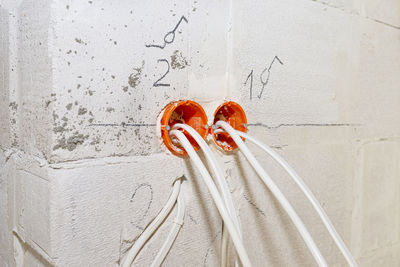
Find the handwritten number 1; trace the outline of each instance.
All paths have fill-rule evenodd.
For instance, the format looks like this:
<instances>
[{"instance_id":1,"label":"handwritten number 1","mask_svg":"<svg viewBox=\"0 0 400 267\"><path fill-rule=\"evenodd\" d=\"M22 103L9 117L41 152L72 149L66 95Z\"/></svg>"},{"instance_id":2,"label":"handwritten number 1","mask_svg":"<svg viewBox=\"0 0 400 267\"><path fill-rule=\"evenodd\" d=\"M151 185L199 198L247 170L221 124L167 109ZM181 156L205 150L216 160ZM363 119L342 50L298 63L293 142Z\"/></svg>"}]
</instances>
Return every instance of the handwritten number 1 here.
<instances>
[{"instance_id":1,"label":"handwritten number 1","mask_svg":"<svg viewBox=\"0 0 400 267\"><path fill-rule=\"evenodd\" d=\"M260 92L257 96L258 99L261 99L263 93L265 88L267 85L268 84L271 72L271 69L275 61L277 61L282 65L284 65L284 63L280 60L278 56L275 56L269 66L267 67L261 72L260 77L260 81L262 85L261 91ZM250 100L252 100L253 96L253 76L254 78L253 70L251 70L251 71L247 77L245 82L244 85L247 85L248 80L250 79ZM267 76L266 79L263 79L266 72L267 72Z\"/></svg>"},{"instance_id":2,"label":"handwritten number 1","mask_svg":"<svg viewBox=\"0 0 400 267\"><path fill-rule=\"evenodd\" d=\"M252 95L253 79L253 71L252 69L249 75L248 75L246 80L244 84L245 85L246 85L249 79L250 78L251 78L250 81L250 100L252 100Z\"/></svg>"}]
</instances>

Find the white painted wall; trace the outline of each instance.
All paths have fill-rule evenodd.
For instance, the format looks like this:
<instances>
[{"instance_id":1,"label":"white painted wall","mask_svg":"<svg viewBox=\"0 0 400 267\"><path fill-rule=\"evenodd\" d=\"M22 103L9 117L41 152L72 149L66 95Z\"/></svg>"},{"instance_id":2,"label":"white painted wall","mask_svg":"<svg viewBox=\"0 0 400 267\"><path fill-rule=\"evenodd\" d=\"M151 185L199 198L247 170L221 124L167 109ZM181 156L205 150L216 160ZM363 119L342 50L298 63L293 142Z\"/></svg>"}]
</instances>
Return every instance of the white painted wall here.
<instances>
[{"instance_id":1,"label":"white painted wall","mask_svg":"<svg viewBox=\"0 0 400 267\"><path fill-rule=\"evenodd\" d=\"M215 107L225 100L235 100L245 108L250 126L250 133L278 150L304 178L323 206L361 266L398 266L400 262L400 106L400 2L396 0L384 1L318 0L250 1L155 1L1 0L0 8L0 266L117 266L135 239L161 208L167 199L174 179L184 175L188 209L182 230L164 266L218 266L221 232L221 220L202 182L190 162L170 155L160 143L155 123L161 108L174 99L192 99L201 103L211 118ZM215 150L225 171L239 211L247 248L254 266L315 266L314 261L286 214L262 184L240 153L227 155ZM345 266L345 262L306 199L280 168L255 148L256 154L302 217L331 266ZM140 266L148 266L172 223L170 218L135 261ZM145 45L162 43L166 33L173 30L183 15L187 20L178 24L174 41L162 49ZM167 70L167 63L158 59L167 60L171 69L161 82L170 86L152 86Z\"/></svg>"}]
</instances>

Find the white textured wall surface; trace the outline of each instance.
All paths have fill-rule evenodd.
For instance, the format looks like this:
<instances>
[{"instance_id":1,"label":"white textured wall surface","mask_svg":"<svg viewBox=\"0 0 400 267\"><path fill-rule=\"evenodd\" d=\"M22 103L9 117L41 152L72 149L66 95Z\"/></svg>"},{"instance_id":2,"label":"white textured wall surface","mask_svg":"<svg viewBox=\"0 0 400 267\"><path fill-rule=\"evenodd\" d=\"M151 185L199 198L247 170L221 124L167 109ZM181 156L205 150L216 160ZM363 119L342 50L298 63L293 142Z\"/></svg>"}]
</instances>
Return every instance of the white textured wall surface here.
<instances>
[{"instance_id":1,"label":"white textured wall surface","mask_svg":"<svg viewBox=\"0 0 400 267\"><path fill-rule=\"evenodd\" d=\"M200 103L211 117L216 106L225 100L234 100L242 105L248 117L249 133L277 149L306 181L361 266L400 266L400 1L356 0L208 1L0 0L0 266L118 266L130 246L167 201L173 180L184 175L185 200L188 206L183 227L165 262L164 266L218 266L222 227L220 217L202 181L190 162L170 155L160 143L156 122L161 109L172 100L191 99ZM254 266L315 266L314 260L288 217L239 152L226 155L214 149L224 170L238 209L249 255ZM346 266L345 261L310 205L287 175L257 148L250 146L303 219L330 266ZM156 254L172 223L173 214L136 258L137 266L148 266ZM175 37L167 33L175 29Z\"/></svg>"}]
</instances>

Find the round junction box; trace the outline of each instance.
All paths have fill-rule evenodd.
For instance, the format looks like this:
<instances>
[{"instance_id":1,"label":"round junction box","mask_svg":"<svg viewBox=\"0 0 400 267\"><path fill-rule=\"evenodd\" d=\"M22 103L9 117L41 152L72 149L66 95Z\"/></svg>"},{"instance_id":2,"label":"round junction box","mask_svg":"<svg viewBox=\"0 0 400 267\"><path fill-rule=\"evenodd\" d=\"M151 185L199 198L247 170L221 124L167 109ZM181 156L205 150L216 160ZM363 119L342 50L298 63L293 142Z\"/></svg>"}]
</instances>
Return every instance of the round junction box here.
<instances>
[{"instance_id":1,"label":"round junction box","mask_svg":"<svg viewBox=\"0 0 400 267\"><path fill-rule=\"evenodd\" d=\"M220 120L226 121L233 128L238 131L247 132L247 119L244 111L238 103L231 101L222 104L217 108L214 114L214 119L213 124ZM228 133L224 132L218 133L214 133L215 129L211 129L211 134L212 134L216 144L225 151L229 152L235 150L237 146L233 139L232 139Z\"/></svg>"},{"instance_id":2,"label":"round junction box","mask_svg":"<svg viewBox=\"0 0 400 267\"><path fill-rule=\"evenodd\" d=\"M186 151L180 146L180 144L172 141L169 135L169 130L177 123L181 123L189 125L193 128L205 139L208 133L207 116L205 112L201 106L197 103L193 101L187 100L183 100L179 101L175 101L168 104L164 109L163 114L161 120L161 136L166 147L175 155L179 156L183 156L187 155ZM200 148L196 141L190 135L183 131L186 136L196 151Z\"/></svg>"}]
</instances>

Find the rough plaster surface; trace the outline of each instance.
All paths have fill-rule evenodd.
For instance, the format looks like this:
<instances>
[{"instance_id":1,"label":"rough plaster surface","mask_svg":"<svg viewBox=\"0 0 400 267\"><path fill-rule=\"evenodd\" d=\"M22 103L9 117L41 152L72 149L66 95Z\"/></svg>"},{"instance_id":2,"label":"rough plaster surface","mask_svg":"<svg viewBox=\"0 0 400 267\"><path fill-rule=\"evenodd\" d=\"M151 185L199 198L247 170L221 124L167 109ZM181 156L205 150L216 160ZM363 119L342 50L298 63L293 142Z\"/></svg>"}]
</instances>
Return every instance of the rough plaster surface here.
<instances>
[{"instance_id":1,"label":"rough plaster surface","mask_svg":"<svg viewBox=\"0 0 400 267\"><path fill-rule=\"evenodd\" d=\"M361 266L398 266L400 262L400 179L400 7L398 1L356 0L247 1L102 1L2 0L0 7L0 266L117 266L124 258L126 251L167 200L173 180L184 175L187 210L184 225L173 248L165 261L165 266L218 266L222 223L205 187L190 162L168 154L160 144L155 124L161 108L172 100L190 98L202 104L210 118L216 106L224 100L239 101L248 116L250 133L278 150L301 175L319 200ZM315 266L314 261L288 217L265 188L240 153L225 155L214 149L224 170L238 209L248 251L254 266ZM300 215L331 266L345 266L345 262L309 203L283 171L259 150L251 146ZM138 266L149 266L171 225L171 216L136 259ZM167 34L175 29L175 38Z\"/></svg>"}]
</instances>

